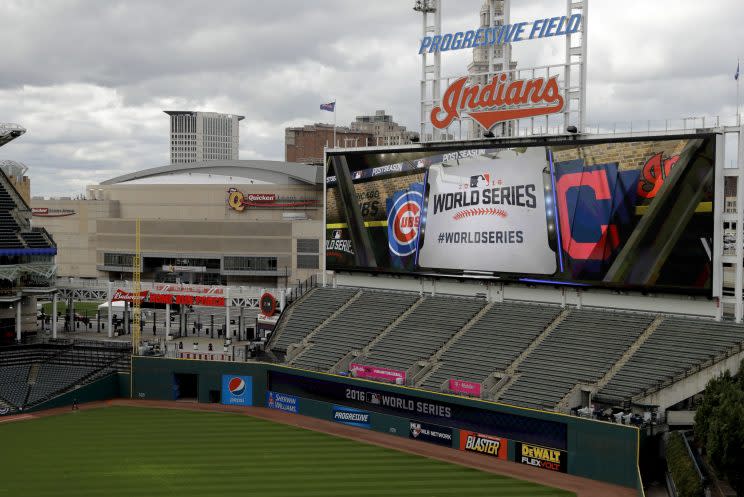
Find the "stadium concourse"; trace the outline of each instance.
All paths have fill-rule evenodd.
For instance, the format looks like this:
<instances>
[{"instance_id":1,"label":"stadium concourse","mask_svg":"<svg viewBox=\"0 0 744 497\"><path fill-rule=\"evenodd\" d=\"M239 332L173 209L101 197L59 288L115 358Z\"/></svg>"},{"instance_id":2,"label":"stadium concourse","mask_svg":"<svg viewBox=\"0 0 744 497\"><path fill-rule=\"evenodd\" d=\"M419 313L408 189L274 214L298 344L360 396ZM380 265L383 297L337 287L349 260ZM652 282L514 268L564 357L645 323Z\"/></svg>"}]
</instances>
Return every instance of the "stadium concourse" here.
<instances>
[{"instance_id":1,"label":"stadium concourse","mask_svg":"<svg viewBox=\"0 0 744 497\"><path fill-rule=\"evenodd\" d=\"M276 360L295 367L345 375L352 374L352 363L404 372L406 385L450 394L449 381L455 379L482 385L482 398L518 406L577 413L600 416L605 407L624 407L626 412L614 419L605 411L606 418L630 422L632 412L641 413L652 406L661 413L701 392L709 379L744 357L744 326L730 322L661 314L569 307L513 301L489 302L482 298L438 296L363 288L316 288L287 308L265 348ZM584 409L593 404L595 412Z\"/></svg>"}]
</instances>

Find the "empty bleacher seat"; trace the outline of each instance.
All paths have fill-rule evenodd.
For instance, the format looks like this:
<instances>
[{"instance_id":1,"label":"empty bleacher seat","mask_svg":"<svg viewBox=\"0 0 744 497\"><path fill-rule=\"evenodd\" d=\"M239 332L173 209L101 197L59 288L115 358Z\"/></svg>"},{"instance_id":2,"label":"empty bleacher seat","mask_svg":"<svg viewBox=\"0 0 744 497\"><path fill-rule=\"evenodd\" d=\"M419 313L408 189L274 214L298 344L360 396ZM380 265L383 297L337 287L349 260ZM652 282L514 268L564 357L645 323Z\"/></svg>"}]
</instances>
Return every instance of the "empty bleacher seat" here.
<instances>
[{"instance_id":1,"label":"empty bleacher seat","mask_svg":"<svg viewBox=\"0 0 744 497\"><path fill-rule=\"evenodd\" d=\"M574 386L580 383L593 383L599 380L606 372L623 354L653 320L653 315L624 313L595 310L573 310L519 366L520 375L499 398L503 402L527 407L553 409Z\"/></svg>"},{"instance_id":2,"label":"empty bleacher seat","mask_svg":"<svg viewBox=\"0 0 744 497\"><path fill-rule=\"evenodd\" d=\"M680 375L725 352L738 344L744 343L744 326L738 324L697 319L665 318L661 324L612 378L597 395L608 399L627 400L647 389L657 386Z\"/></svg>"},{"instance_id":3,"label":"empty bleacher seat","mask_svg":"<svg viewBox=\"0 0 744 497\"><path fill-rule=\"evenodd\" d=\"M440 358L440 366L426 378L421 387L438 391L442 384L451 378L482 383L495 371L504 371L555 318L561 312L559 307L517 303L497 303L469 329L452 344Z\"/></svg>"},{"instance_id":4,"label":"empty bleacher seat","mask_svg":"<svg viewBox=\"0 0 744 497\"><path fill-rule=\"evenodd\" d=\"M425 297L423 302L411 313L402 320L371 348L365 360L366 364L401 370L406 370L414 365L416 361L429 358L485 306L485 301L479 299L446 297Z\"/></svg>"},{"instance_id":5,"label":"empty bleacher seat","mask_svg":"<svg viewBox=\"0 0 744 497\"><path fill-rule=\"evenodd\" d=\"M358 290L348 289L316 288L291 306L289 318L280 324L270 346L272 350L286 352L288 346L301 341L314 329L335 312L355 294Z\"/></svg>"},{"instance_id":6,"label":"empty bleacher seat","mask_svg":"<svg viewBox=\"0 0 744 497\"><path fill-rule=\"evenodd\" d=\"M356 301L324 326L312 339L312 345L294 361L293 365L301 367L328 371L347 354L354 350L361 350L403 313L418 299L418 295L387 292L365 291Z\"/></svg>"}]
</instances>

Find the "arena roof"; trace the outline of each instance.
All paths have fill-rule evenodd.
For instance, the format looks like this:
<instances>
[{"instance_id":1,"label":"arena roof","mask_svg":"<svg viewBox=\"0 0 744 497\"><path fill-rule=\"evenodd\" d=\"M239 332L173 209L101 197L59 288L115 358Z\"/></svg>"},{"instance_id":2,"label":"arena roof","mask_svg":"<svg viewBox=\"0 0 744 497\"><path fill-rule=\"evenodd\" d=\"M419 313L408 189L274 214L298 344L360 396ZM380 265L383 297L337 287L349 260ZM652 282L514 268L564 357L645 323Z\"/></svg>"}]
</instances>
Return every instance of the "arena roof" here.
<instances>
[{"instance_id":1,"label":"arena roof","mask_svg":"<svg viewBox=\"0 0 744 497\"><path fill-rule=\"evenodd\" d=\"M17 124L11 123L0 123L0 146L1 146L24 134L27 130L21 126Z\"/></svg>"},{"instance_id":2,"label":"arena roof","mask_svg":"<svg viewBox=\"0 0 744 497\"><path fill-rule=\"evenodd\" d=\"M194 183L196 178L203 177L205 183L221 182L223 177L242 178L259 183L274 184L299 184L322 185L322 168L318 166L290 162L262 160L213 160L184 164L175 164L147 169L140 171L123 175L101 182L102 185L108 185L135 182L159 183L160 182L172 184L185 183Z\"/></svg>"}]
</instances>

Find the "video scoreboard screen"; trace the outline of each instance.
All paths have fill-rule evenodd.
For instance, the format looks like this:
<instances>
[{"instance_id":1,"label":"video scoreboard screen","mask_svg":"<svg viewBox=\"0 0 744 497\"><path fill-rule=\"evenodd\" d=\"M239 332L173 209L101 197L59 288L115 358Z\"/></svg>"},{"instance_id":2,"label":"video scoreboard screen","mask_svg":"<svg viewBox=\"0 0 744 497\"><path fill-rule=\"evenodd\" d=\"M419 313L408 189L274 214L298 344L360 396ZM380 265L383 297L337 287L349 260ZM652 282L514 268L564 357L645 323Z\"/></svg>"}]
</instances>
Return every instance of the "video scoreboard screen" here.
<instances>
[{"instance_id":1,"label":"video scoreboard screen","mask_svg":"<svg viewBox=\"0 0 744 497\"><path fill-rule=\"evenodd\" d=\"M334 153L328 155L326 249L327 269L442 275L540 283L711 294L713 233L713 204L716 134L693 136L574 142L506 148L470 148Z\"/></svg>"}]
</instances>

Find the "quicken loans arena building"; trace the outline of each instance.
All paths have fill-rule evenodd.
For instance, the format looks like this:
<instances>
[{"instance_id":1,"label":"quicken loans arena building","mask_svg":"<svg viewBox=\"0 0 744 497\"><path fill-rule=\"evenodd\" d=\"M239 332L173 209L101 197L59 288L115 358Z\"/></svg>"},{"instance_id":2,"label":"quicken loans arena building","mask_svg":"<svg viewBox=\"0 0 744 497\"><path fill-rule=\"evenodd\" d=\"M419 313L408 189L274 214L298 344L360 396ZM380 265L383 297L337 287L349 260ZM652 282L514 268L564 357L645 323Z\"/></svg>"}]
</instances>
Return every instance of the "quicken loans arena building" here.
<instances>
[{"instance_id":1,"label":"quicken loans arena building","mask_svg":"<svg viewBox=\"0 0 744 497\"><path fill-rule=\"evenodd\" d=\"M50 199L34 198L32 202L34 225L46 228L58 242L58 276L126 280L131 279L135 242L136 218L141 220L140 236L143 261L142 280L148 281L276 287L290 286L317 273L320 267L320 238L322 231L322 174L319 167L289 162L252 160L230 160L171 165L149 169L114 178L88 188L84 199Z\"/></svg>"}]
</instances>

